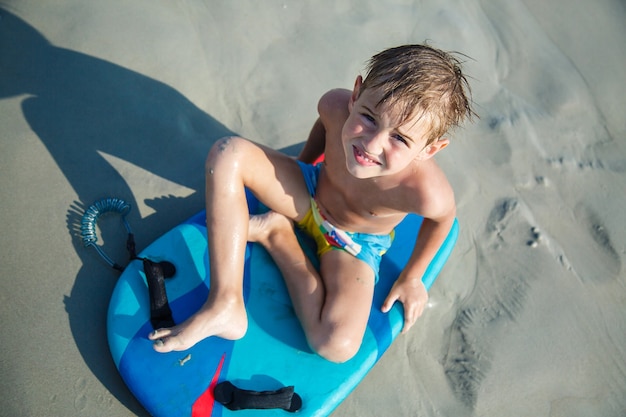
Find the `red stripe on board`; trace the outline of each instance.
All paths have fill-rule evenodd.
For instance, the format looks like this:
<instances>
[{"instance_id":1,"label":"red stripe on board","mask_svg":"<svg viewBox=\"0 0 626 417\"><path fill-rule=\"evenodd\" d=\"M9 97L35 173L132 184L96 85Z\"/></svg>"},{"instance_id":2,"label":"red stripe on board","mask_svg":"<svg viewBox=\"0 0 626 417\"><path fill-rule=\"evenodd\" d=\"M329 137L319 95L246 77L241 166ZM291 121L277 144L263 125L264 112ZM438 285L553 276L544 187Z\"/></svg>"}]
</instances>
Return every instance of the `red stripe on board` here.
<instances>
[{"instance_id":1,"label":"red stripe on board","mask_svg":"<svg viewBox=\"0 0 626 417\"><path fill-rule=\"evenodd\" d=\"M319 156L313 163L313 165L315 165L319 163L324 161L325 159L325 154L323 154Z\"/></svg>"},{"instance_id":2,"label":"red stripe on board","mask_svg":"<svg viewBox=\"0 0 626 417\"><path fill-rule=\"evenodd\" d=\"M211 416L215 402L215 399L213 393L214 388L217 384L226 355L225 353L224 353L209 386L205 392L196 400L192 407L192 417L207 417Z\"/></svg>"}]
</instances>

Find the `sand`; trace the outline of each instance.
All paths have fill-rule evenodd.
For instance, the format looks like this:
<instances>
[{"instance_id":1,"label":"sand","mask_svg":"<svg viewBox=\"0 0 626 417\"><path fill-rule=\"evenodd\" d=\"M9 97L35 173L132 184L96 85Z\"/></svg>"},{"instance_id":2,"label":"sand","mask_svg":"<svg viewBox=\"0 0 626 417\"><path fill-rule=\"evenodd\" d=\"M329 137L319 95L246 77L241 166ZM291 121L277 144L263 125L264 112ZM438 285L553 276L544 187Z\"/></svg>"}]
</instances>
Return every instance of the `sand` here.
<instances>
[{"instance_id":1,"label":"sand","mask_svg":"<svg viewBox=\"0 0 626 417\"><path fill-rule=\"evenodd\" d=\"M451 146L437 156L456 192L461 234L456 250L432 290L429 308L409 335L400 337L369 375L335 412L337 416L494 416L606 417L626 415L626 223L624 213L626 202L626 5L620 0L572 1L304 1L228 2L151 0L87 2L78 0L0 2L0 214L3 228L0 234L1 390L0 416L119 416L146 415L119 377L108 352L105 324L107 306L117 275L75 236L77 222L85 207L107 194L124 198L134 206L130 219L140 248L203 207L203 159L213 140L230 131L292 153L300 147L315 119L317 98L330 88L351 86L368 56L389 46L427 40L436 47L464 52L479 121L453 132ZM104 249L121 263L125 258L122 229L114 218L102 224Z\"/></svg>"}]
</instances>

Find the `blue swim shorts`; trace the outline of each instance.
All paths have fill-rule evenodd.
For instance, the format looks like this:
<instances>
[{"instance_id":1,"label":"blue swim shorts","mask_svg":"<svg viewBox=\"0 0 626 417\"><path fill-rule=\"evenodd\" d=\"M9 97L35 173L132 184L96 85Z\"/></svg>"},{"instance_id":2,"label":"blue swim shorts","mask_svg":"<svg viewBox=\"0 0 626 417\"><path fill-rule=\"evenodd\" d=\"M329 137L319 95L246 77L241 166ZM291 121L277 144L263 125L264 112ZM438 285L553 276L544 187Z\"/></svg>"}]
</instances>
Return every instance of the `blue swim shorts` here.
<instances>
[{"instance_id":1,"label":"blue swim shorts","mask_svg":"<svg viewBox=\"0 0 626 417\"><path fill-rule=\"evenodd\" d=\"M318 257L331 250L343 250L368 264L374 272L377 282L380 262L383 254L388 250L392 243L394 232L385 235L349 232L339 229L326 220L320 212L315 196L321 164L313 165L303 163L298 161L311 197L311 207L303 219L297 223L299 227L315 240Z\"/></svg>"}]
</instances>

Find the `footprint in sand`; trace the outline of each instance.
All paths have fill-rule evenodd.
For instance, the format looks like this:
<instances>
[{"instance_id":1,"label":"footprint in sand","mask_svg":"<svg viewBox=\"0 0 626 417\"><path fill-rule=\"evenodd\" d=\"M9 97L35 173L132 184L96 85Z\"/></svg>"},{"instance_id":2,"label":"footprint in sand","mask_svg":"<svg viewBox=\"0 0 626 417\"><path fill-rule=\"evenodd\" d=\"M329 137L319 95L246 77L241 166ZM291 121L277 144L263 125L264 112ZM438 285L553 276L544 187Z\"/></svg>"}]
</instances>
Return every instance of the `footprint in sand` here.
<instances>
[{"instance_id":1,"label":"footprint in sand","mask_svg":"<svg viewBox=\"0 0 626 417\"><path fill-rule=\"evenodd\" d=\"M85 410L87 406L87 396L85 395L86 387L86 382L85 378L81 377L76 380L74 387L75 398L74 403L74 407L77 411L81 412Z\"/></svg>"},{"instance_id":2,"label":"footprint in sand","mask_svg":"<svg viewBox=\"0 0 626 417\"><path fill-rule=\"evenodd\" d=\"M591 209L581 204L574 210L574 214L577 220L581 222L588 237L581 237L580 244L593 243L585 245L587 249L582 251L584 259L576 259L572 262L577 273L581 279L592 280L598 282L604 282L608 280L612 280L618 277L622 268L621 258L614 245L611 239L609 230L604 225L599 216Z\"/></svg>"},{"instance_id":3,"label":"footprint in sand","mask_svg":"<svg viewBox=\"0 0 626 417\"><path fill-rule=\"evenodd\" d=\"M563 216L545 229L536 225L532 210L522 200L515 198L504 198L496 202L487 219L484 233L475 238L476 243L475 250L478 268L475 272L475 287L447 331L449 339L444 358L444 370L450 385L457 398L471 410L475 407L482 383L490 369L495 348L487 343L498 339L494 336L502 325L517 320L524 308L531 286L539 279L544 278L547 264L552 259L562 268L566 268L583 281L590 281L601 284L617 279L622 271L621 257L611 237L611 233L593 209L580 203L571 213L573 218ZM519 257L521 251L538 251L532 256L536 261L528 262L528 257Z\"/></svg>"},{"instance_id":4,"label":"footprint in sand","mask_svg":"<svg viewBox=\"0 0 626 417\"><path fill-rule=\"evenodd\" d=\"M448 349L444 361L445 372L451 387L458 399L470 409L475 407L480 386L491 366L491 347L485 342L494 339L488 335L496 331L504 321L515 321L523 310L531 282L541 273L535 265L517 264L518 252L533 247L537 247L543 238L539 228L533 225L532 214L529 208L522 202L515 198L503 198L496 203L487 219L484 235L477 238L476 251L478 269L475 278L476 286L464 307L458 313L449 331Z\"/></svg>"}]
</instances>

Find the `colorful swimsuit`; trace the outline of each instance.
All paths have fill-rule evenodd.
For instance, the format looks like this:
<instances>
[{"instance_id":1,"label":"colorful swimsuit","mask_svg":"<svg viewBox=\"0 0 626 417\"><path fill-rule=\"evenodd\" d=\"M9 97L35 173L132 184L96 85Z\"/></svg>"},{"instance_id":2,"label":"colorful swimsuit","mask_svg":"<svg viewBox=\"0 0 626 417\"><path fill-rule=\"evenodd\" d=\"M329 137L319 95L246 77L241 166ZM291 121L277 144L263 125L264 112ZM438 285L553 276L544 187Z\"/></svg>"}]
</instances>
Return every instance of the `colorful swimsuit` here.
<instances>
[{"instance_id":1,"label":"colorful swimsuit","mask_svg":"<svg viewBox=\"0 0 626 417\"><path fill-rule=\"evenodd\" d=\"M378 280L378 273L381 257L391 245L393 238L393 232L385 235L349 232L336 228L324 217L320 211L315 197L321 164L313 165L303 163L298 161L311 197L311 207L303 219L297 225L316 241L318 257L331 250L343 250L365 262L372 268Z\"/></svg>"}]
</instances>

